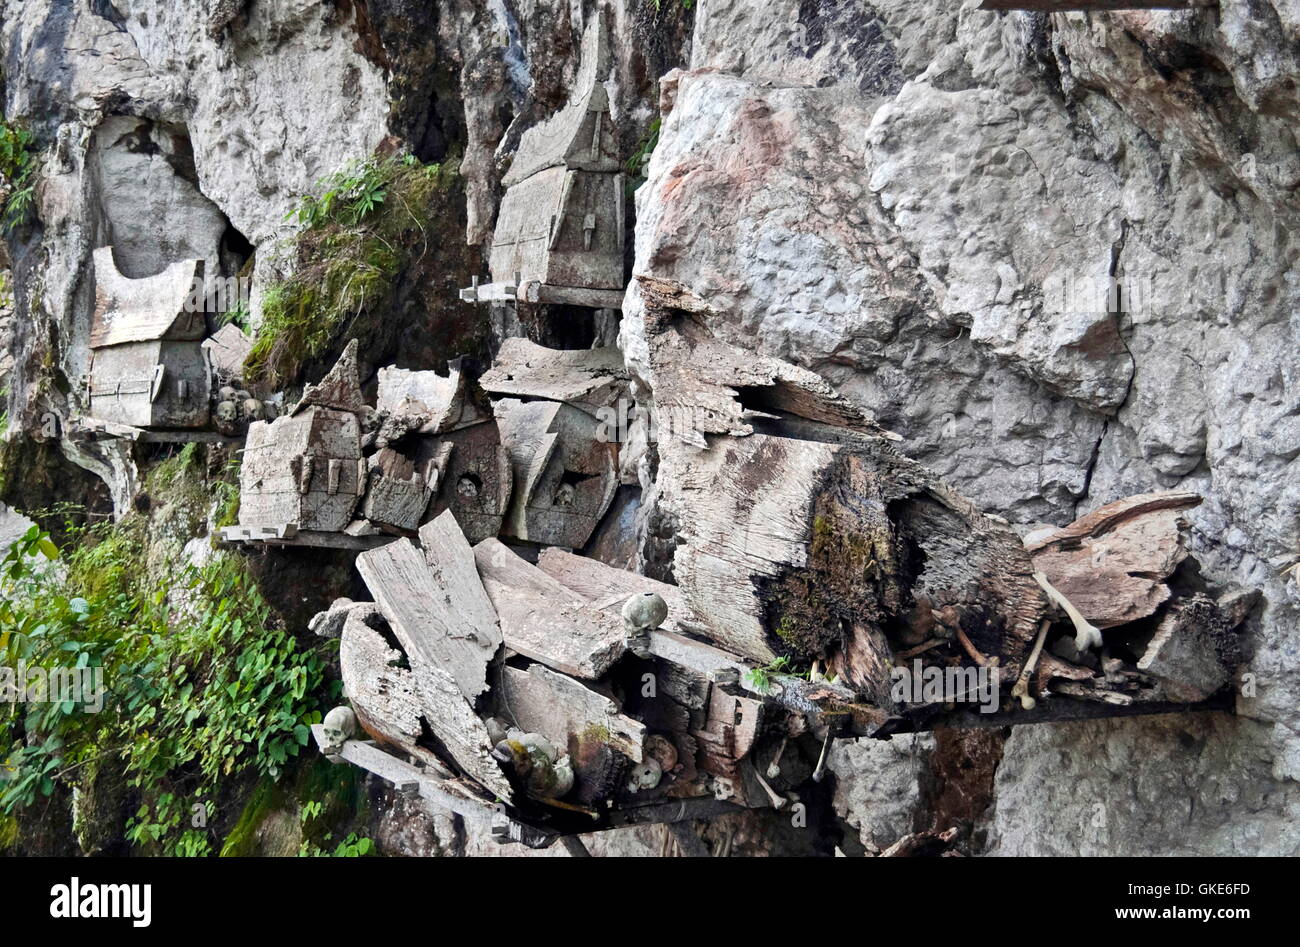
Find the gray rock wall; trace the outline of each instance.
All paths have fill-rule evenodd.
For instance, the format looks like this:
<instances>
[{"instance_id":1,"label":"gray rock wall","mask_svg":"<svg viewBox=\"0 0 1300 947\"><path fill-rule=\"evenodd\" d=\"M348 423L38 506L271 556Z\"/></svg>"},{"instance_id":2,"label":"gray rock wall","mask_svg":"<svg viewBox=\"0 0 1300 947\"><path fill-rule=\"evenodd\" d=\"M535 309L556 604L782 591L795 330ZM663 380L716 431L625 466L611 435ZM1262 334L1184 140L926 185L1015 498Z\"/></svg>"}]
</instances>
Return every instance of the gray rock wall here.
<instances>
[{"instance_id":1,"label":"gray rock wall","mask_svg":"<svg viewBox=\"0 0 1300 947\"><path fill-rule=\"evenodd\" d=\"M1280 570L1300 559L1300 405L1294 227L1300 181L1300 8L1293 1L1225 0L1215 9L1054 15L979 12L975 0L698 0L687 16L670 0L610 4L617 51L615 114L629 156L662 102L666 113L645 184L637 191L634 271L684 280L725 314L720 337L815 369L901 434L904 448L986 508L1022 527L1059 523L1125 494L1161 488L1198 489L1208 501L1192 513L1194 548L1209 579L1262 588L1266 602L1248 624L1252 655L1236 718L1135 720L1019 729L1007 739L983 833L991 853L1295 853L1300 751L1300 687L1293 683L1300 595ZM18 318L12 321L10 415L31 429L51 407L65 414L85 372L90 250L110 240L123 247L123 270L142 276L181 256L218 254L229 227L258 247L257 284L275 275L287 208L313 181L397 134L427 158L462 145L470 242L490 234L502 171L520 131L563 101L591 0L377 1L6 0L0 6L5 114L39 132L43 161L38 226L9 236ZM914 761L898 747L837 750L841 812L874 845L918 814L924 795L892 758ZM123 453L64 448L111 485L120 507L133 490L134 467ZM635 290L630 291L620 335L630 365L648 387ZM42 373L51 351L64 386ZM1112 280L1122 288L1118 307L1104 304Z\"/></svg>"}]
</instances>

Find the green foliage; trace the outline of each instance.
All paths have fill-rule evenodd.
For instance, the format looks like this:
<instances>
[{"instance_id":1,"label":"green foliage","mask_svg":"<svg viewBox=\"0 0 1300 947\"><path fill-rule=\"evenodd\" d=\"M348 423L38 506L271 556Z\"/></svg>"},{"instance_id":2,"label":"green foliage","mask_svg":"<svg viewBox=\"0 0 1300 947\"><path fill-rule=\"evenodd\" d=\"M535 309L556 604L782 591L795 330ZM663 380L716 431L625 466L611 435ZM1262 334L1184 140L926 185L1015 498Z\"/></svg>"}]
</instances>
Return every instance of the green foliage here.
<instances>
[{"instance_id":1,"label":"green foliage","mask_svg":"<svg viewBox=\"0 0 1300 947\"><path fill-rule=\"evenodd\" d=\"M0 173L4 186L4 201L2 211L3 224L6 230L10 230L26 219L34 204L37 163L32 133L25 129L0 120Z\"/></svg>"},{"instance_id":2,"label":"green foliage","mask_svg":"<svg viewBox=\"0 0 1300 947\"><path fill-rule=\"evenodd\" d=\"M771 690L773 675L792 675L796 673L793 662L785 656L780 656L765 666L752 668L746 671L743 676L746 686L759 693L766 694Z\"/></svg>"},{"instance_id":3,"label":"green foliage","mask_svg":"<svg viewBox=\"0 0 1300 947\"><path fill-rule=\"evenodd\" d=\"M303 228L297 238L295 272L286 280L268 288L262 299L262 323L245 367L248 376L279 384L293 381L307 362L325 353L357 320L389 301L398 275L428 249L427 224L434 212L436 198L447 188L455 173L451 164L423 164L410 155L350 163L344 169L318 181L315 194L304 196L288 216Z\"/></svg>"},{"instance_id":4,"label":"green foliage","mask_svg":"<svg viewBox=\"0 0 1300 947\"><path fill-rule=\"evenodd\" d=\"M326 682L324 661L318 649L305 650L273 620L269 607L237 557L219 552L203 567L176 567L166 584L151 586L141 569L146 524L135 514L120 523L79 527L79 544L63 557L45 533L35 526L19 539L0 563L0 663L102 669L105 694L101 711L77 703L0 703L0 759L6 762L8 779L0 785L0 813L9 814L53 793L57 783L74 784L80 767L103 759L115 759L142 802L126 827L126 838L141 850L198 856L213 851L213 828L192 823L193 807L216 799L225 781L249 772L274 781L310 740L309 726L322 718L316 707L336 697L337 685ZM151 480L179 479L195 460L183 451L152 473Z\"/></svg>"},{"instance_id":5,"label":"green foliage","mask_svg":"<svg viewBox=\"0 0 1300 947\"><path fill-rule=\"evenodd\" d=\"M661 117L656 117L651 123L647 132L638 143L632 155L625 163L627 178L626 190L629 195L635 191L646 179L645 169L659 140L661 125Z\"/></svg>"}]
</instances>

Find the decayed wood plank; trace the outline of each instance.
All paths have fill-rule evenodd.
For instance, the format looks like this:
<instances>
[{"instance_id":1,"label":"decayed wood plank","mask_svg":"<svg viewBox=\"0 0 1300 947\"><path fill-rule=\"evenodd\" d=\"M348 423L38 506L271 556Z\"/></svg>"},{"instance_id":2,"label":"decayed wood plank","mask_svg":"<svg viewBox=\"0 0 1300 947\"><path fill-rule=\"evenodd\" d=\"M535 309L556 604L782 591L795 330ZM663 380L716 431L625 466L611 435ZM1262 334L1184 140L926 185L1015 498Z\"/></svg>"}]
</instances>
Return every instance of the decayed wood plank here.
<instances>
[{"instance_id":1,"label":"decayed wood plank","mask_svg":"<svg viewBox=\"0 0 1300 947\"><path fill-rule=\"evenodd\" d=\"M426 563L448 613L448 622L452 636L472 638L490 659L502 643L503 639L496 613L479 576L473 550L452 513L447 510L418 531Z\"/></svg>"},{"instance_id":2,"label":"decayed wood plank","mask_svg":"<svg viewBox=\"0 0 1300 947\"><path fill-rule=\"evenodd\" d=\"M294 416L309 407L315 406L359 414L367 407L361 391L359 372L357 361L358 339L352 339L329 372L316 384L308 385L299 401L289 413Z\"/></svg>"},{"instance_id":3,"label":"decayed wood plank","mask_svg":"<svg viewBox=\"0 0 1300 947\"><path fill-rule=\"evenodd\" d=\"M1201 503L1200 495L1183 491L1136 495L1107 504L1028 547L1035 566L1042 571L1051 583L1088 621L1104 629L1149 616L1171 596L1166 581L1187 555L1184 511Z\"/></svg>"},{"instance_id":4,"label":"decayed wood plank","mask_svg":"<svg viewBox=\"0 0 1300 947\"><path fill-rule=\"evenodd\" d=\"M416 745L422 734L420 719L423 713L410 670L397 666L402 654L387 643L380 632L368 626L363 619L364 614L358 611L349 614L345 620L340 638L339 659L344 691L363 729L373 738L413 753L417 752Z\"/></svg>"},{"instance_id":5,"label":"decayed wood plank","mask_svg":"<svg viewBox=\"0 0 1300 947\"><path fill-rule=\"evenodd\" d=\"M424 553L407 539L399 539L387 545L361 554L357 559L357 568L410 659L413 669L437 669L447 674L455 682L464 698L471 702L486 689L486 667L496 650L497 642L488 631L467 621L459 605L429 567ZM459 578L453 570L450 577Z\"/></svg>"},{"instance_id":6,"label":"decayed wood plank","mask_svg":"<svg viewBox=\"0 0 1300 947\"><path fill-rule=\"evenodd\" d=\"M610 405L626 393L627 377L621 352L615 347L578 350L560 350L543 347L523 338L512 338L504 341L491 369L481 377L480 383L487 392L518 398L532 398L569 403L592 413Z\"/></svg>"},{"instance_id":7,"label":"decayed wood plank","mask_svg":"<svg viewBox=\"0 0 1300 947\"><path fill-rule=\"evenodd\" d=\"M624 652L624 636L621 619L598 609L533 565L527 562L498 540L489 537L474 547L475 559L485 588L497 612L505 644L510 649L565 673L587 679L599 678Z\"/></svg>"},{"instance_id":8,"label":"decayed wood plank","mask_svg":"<svg viewBox=\"0 0 1300 947\"><path fill-rule=\"evenodd\" d=\"M660 440L675 439L704 448L706 433L745 435L754 431L745 414L751 410L781 412L870 434L886 434L860 406L840 395L819 375L784 361L746 351L715 338L709 326L721 316L680 282L638 275L639 291L646 304L645 322Z\"/></svg>"},{"instance_id":9,"label":"decayed wood plank","mask_svg":"<svg viewBox=\"0 0 1300 947\"><path fill-rule=\"evenodd\" d=\"M1207 596L1197 594L1173 603L1162 618L1136 667L1160 680L1165 694L1172 699L1192 703L1207 699L1228 684L1241 658L1240 644L1234 630L1240 619L1226 612Z\"/></svg>"},{"instance_id":10,"label":"decayed wood plank","mask_svg":"<svg viewBox=\"0 0 1300 947\"><path fill-rule=\"evenodd\" d=\"M522 731L540 733L559 747L571 747L571 740L595 729L601 730L604 741L636 762L642 761L646 728L644 724L621 713L617 704L609 697L568 676L555 672L540 664L533 664L526 671L507 666L503 668L501 682L503 705L507 713Z\"/></svg>"},{"instance_id":11,"label":"decayed wood plank","mask_svg":"<svg viewBox=\"0 0 1300 947\"><path fill-rule=\"evenodd\" d=\"M866 714L868 709L856 703L855 694L846 687L782 675L771 675L771 686L761 688L745 674L753 666L734 654L684 634L705 632L705 625L691 613L678 587L562 550L550 548L539 553L538 566L562 584L611 614L618 614L627 598L634 594L650 591L663 595L670 614L661 629L651 633L649 650L651 655L711 680L734 683L759 696L801 713L839 713Z\"/></svg>"},{"instance_id":12,"label":"decayed wood plank","mask_svg":"<svg viewBox=\"0 0 1300 947\"><path fill-rule=\"evenodd\" d=\"M412 371L391 366L380 369L378 375L377 409L383 421L379 434L379 440L392 441L412 432L431 434L452 431L488 419L487 411L476 403L475 395L462 369L462 359L456 359L448 362L449 372L445 376L433 371Z\"/></svg>"},{"instance_id":13,"label":"decayed wood plank","mask_svg":"<svg viewBox=\"0 0 1300 947\"><path fill-rule=\"evenodd\" d=\"M1009 526L985 516L936 477L900 455L881 437L859 437L836 445L755 434L742 438L720 437L708 451L661 443L661 502L681 524L673 568L684 599L719 645L761 665L782 652L807 660L819 659L845 683L881 708L892 706L887 687L892 647L885 631L935 621L953 633L960 627L982 654L999 656L1005 673L1014 674L1035 636L1045 603L1023 545Z\"/></svg>"}]
</instances>

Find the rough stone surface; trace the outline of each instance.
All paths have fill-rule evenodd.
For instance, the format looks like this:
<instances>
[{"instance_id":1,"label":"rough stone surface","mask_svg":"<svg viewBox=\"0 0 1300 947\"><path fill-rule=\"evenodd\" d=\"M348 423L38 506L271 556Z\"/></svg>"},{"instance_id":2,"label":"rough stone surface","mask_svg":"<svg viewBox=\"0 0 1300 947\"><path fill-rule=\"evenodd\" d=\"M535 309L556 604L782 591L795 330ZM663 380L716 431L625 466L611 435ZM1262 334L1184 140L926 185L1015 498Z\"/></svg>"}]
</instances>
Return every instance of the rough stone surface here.
<instances>
[{"instance_id":1,"label":"rough stone surface","mask_svg":"<svg viewBox=\"0 0 1300 947\"><path fill-rule=\"evenodd\" d=\"M886 740L861 739L835 741L826 766L837 775L833 803L838 814L858 831L861 841L868 849L882 850L916 829L922 803L920 781L934 747L934 738L927 734L917 735L905 734Z\"/></svg>"}]
</instances>

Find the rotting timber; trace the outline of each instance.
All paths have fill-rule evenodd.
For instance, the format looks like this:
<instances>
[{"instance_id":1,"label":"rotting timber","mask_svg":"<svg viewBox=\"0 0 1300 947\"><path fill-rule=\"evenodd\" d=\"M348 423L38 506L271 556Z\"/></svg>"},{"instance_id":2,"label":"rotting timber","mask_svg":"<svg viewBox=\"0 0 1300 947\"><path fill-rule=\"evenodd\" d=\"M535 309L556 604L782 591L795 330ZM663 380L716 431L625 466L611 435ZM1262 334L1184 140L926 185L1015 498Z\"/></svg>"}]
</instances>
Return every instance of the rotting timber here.
<instances>
[{"instance_id":1,"label":"rotting timber","mask_svg":"<svg viewBox=\"0 0 1300 947\"><path fill-rule=\"evenodd\" d=\"M360 556L358 565L375 603L340 601L312 622L317 633L339 638L344 687L357 727L316 732L328 757L355 763L434 805L488 825L496 838L531 845L634 823L703 819L746 808L783 809L807 798L826 772L827 743L835 737L888 735L940 726L979 727L1140 714L1232 709L1231 683L1240 655L1237 630L1257 600L1246 590L1208 588L1189 567L1184 512L1200 500L1189 493L1150 494L1116 501L1059 530L1023 539L1003 520L986 514L900 450L894 437L810 371L731 347L710 331L718 315L684 285L641 279L654 409L658 415L658 502L678 525L672 585L616 567L573 546L523 539L520 523L537 530L574 501L542 470L603 444L616 470L623 443L604 443L579 424L582 451L555 451L557 406L589 418L624 396L626 378L611 351L558 352L523 342L507 347L482 384L505 403L542 406L503 425L511 501L494 534L453 506L429 505L419 526ZM372 424L410 432L421 426L402 412L431 413L390 401ZM898 687L909 676L949 682L946 691ZM588 535L607 505L583 512ZM993 682L978 705L971 699L976 680Z\"/></svg>"}]
</instances>

